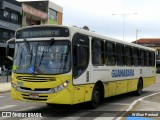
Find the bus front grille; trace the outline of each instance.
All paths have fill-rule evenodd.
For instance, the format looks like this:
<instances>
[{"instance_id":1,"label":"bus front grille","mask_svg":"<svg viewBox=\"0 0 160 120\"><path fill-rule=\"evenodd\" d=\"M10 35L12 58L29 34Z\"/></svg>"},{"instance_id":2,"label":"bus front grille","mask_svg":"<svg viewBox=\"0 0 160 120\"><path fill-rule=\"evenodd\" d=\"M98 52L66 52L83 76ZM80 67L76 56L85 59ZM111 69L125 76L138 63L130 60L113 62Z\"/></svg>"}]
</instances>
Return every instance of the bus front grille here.
<instances>
[{"instance_id":1,"label":"bus front grille","mask_svg":"<svg viewBox=\"0 0 160 120\"><path fill-rule=\"evenodd\" d=\"M47 101L47 99L35 99L23 97L23 99L30 100L43 101Z\"/></svg>"},{"instance_id":2,"label":"bus front grille","mask_svg":"<svg viewBox=\"0 0 160 120\"><path fill-rule=\"evenodd\" d=\"M48 77L34 76L17 76L16 79L19 80L29 82L47 82L56 81L56 78L52 77Z\"/></svg>"},{"instance_id":3,"label":"bus front grille","mask_svg":"<svg viewBox=\"0 0 160 120\"><path fill-rule=\"evenodd\" d=\"M39 91L48 91L52 88L36 88L33 90L30 88L24 87L20 87L21 89L26 90Z\"/></svg>"}]
</instances>

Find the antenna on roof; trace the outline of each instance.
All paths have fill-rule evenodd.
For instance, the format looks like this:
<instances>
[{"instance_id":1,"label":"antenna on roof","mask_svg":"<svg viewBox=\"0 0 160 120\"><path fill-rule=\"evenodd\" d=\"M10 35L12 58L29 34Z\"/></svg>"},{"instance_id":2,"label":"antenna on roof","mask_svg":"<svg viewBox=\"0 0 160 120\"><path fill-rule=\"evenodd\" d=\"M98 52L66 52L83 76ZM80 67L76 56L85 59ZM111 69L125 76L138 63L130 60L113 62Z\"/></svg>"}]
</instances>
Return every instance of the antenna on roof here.
<instances>
[{"instance_id":1,"label":"antenna on roof","mask_svg":"<svg viewBox=\"0 0 160 120\"><path fill-rule=\"evenodd\" d=\"M89 31L89 27L87 26L85 26L82 28Z\"/></svg>"}]
</instances>

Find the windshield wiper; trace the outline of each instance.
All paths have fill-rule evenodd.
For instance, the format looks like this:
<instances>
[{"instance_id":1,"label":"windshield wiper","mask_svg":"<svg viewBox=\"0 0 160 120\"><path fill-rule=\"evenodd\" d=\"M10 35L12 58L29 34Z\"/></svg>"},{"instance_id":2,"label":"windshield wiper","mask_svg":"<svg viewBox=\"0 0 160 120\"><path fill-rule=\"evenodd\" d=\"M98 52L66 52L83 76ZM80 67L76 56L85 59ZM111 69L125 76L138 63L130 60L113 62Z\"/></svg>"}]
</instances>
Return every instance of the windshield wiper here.
<instances>
[{"instance_id":1,"label":"windshield wiper","mask_svg":"<svg viewBox=\"0 0 160 120\"><path fill-rule=\"evenodd\" d=\"M31 55L30 49L30 45L28 41L26 39L22 40L24 41L24 44L26 48L29 55Z\"/></svg>"},{"instance_id":2,"label":"windshield wiper","mask_svg":"<svg viewBox=\"0 0 160 120\"><path fill-rule=\"evenodd\" d=\"M53 45L55 42L54 38L52 38L49 43L43 50L42 55L40 59L39 66L41 65L42 58L44 57L44 53L48 50L49 52L49 47Z\"/></svg>"},{"instance_id":3,"label":"windshield wiper","mask_svg":"<svg viewBox=\"0 0 160 120\"><path fill-rule=\"evenodd\" d=\"M55 41L53 37L50 41L50 42L47 47L49 48L49 47L53 45Z\"/></svg>"}]
</instances>

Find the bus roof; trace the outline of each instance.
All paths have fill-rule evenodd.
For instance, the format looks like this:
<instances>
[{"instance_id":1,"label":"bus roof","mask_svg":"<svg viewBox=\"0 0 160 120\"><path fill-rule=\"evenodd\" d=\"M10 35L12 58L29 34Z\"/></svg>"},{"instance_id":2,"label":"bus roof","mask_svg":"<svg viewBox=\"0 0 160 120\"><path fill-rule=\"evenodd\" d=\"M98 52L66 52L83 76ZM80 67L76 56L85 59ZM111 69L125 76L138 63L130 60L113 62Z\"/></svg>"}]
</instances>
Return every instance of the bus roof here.
<instances>
[{"instance_id":1,"label":"bus roof","mask_svg":"<svg viewBox=\"0 0 160 120\"><path fill-rule=\"evenodd\" d=\"M17 31L29 28L36 27L43 27L41 26L48 27L53 27L51 26L56 27L65 27L69 29L71 31L75 33L79 33L93 37L98 38L100 39L114 42L126 45L139 48L144 49L150 50L151 51L155 51L155 49L140 45L132 43L131 43L124 41L120 40L110 37L97 33L87 30L85 30L85 29L73 26L58 25L36 25L32 26L29 26L22 28L17 29L16 31Z\"/></svg>"},{"instance_id":2,"label":"bus roof","mask_svg":"<svg viewBox=\"0 0 160 120\"><path fill-rule=\"evenodd\" d=\"M68 26L68 28L70 28L77 32L81 32L80 33L88 35L94 37L109 41L115 42L118 43L123 44L134 47L145 49L153 51L155 51L155 49L148 47L137 44L131 43L124 41L120 40L110 37L97 33L83 29L84 28L79 28L72 26Z\"/></svg>"}]
</instances>

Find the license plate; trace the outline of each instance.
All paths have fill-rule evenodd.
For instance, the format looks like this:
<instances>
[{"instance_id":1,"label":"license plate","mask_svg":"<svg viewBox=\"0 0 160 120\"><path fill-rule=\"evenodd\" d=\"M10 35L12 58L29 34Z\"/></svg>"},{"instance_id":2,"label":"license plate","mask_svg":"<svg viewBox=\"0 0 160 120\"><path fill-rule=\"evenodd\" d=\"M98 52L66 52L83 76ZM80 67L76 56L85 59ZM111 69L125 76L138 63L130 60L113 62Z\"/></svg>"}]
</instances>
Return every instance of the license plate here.
<instances>
[{"instance_id":1,"label":"license plate","mask_svg":"<svg viewBox=\"0 0 160 120\"><path fill-rule=\"evenodd\" d=\"M38 99L39 97L39 95L37 94L30 94L29 97L33 99Z\"/></svg>"}]
</instances>

